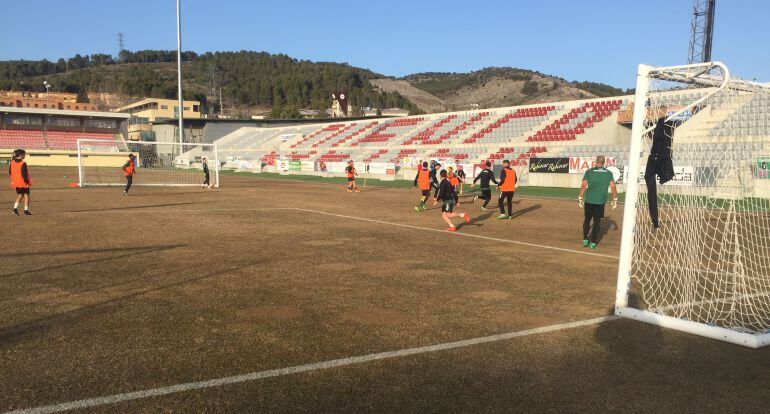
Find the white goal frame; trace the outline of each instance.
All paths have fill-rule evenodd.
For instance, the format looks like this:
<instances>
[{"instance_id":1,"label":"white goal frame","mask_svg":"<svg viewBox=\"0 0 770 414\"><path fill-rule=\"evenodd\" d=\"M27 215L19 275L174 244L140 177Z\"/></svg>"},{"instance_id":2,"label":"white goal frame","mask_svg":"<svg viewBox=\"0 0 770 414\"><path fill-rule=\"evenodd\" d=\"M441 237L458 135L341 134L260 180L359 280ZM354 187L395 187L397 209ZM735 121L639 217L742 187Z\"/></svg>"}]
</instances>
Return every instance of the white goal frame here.
<instances>
[{"instance_id":1,"label":"white goal frame","mask_svg":"<svg viewBox=\"0 0 770 414\"><path fill-rule=\"evenodd\" d=\"M125 181L98 183L89 182L85 179L84 168L88 168L83 161L86 156L119 156L127 158L132 151L128 150L127 145L133 144L178 147L179 155L176 155L175 160L186 160L189 166L189 160L196 155L194 150L204 148L213 153L213 157L210 161L209 167L211 176L211 187L220 187L220 168L218 148L216 144L196 143L161 142L137 141L110 141L94 139L77 139L77 148L78 186L82 188L90 186L125 186ZM202 183L147 183L137 180L131 186L200 186ZM118 151L84 151L83 147L90 143L97 147L114 146ZM138 165L140 172L143 166Z\"/></svg>"},{"instance_id":2,"label":"white goal frame","mask_svg":"<svg viewBox=\"0 0 770 414\"><path fill-rule=\"evenodd\" d=\"M713 89L712 93L694 101L685 108L671 115L667 119L675 118L687 110L704 101L707 97L724 89L731 80L731 75L727 67L721 61L697 64L665 67L657 67L641 64L638 68L628 170L628 180L626 180L626 201L624 207L620 257L617 282L615 315L726 342L754 348L770 345L770 333L757 334L739 331L703 323L682 319L656 312L629 307L629 293L631 289L632 267L634 248L634 237L637 215L642 154L647 149L642 147L644 136L652 130L646 126L648 94L650 92L651 76L678 81L685 81L699 84ZM725 76L718 79L707 76L699 77L714 68L719 68ZM681 75L683 71L693 73L693 79L686 78Z\"/></svg>"}]
</instances>

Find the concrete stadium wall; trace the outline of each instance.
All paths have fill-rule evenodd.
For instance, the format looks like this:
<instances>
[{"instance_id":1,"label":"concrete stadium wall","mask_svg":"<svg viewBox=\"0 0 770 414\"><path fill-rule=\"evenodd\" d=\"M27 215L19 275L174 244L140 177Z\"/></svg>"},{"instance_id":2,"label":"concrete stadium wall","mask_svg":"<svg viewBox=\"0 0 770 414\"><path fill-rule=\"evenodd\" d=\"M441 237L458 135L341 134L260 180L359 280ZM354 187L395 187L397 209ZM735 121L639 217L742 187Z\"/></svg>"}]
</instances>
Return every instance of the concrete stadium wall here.
<instances>
[{"instance_id":1,"label":"concrete stadium wall","mask_svg":"<svg viewBox=\"0 0 770 414\"><path fill-rule=\"evenodd\" d=\"M29 166L60 167L78 167L78 161L77 152L73 151L63 151L43 150L39 151L33 150L27 150L25 160ZM128 153L102 153L98 154L88 154L88 166L105 167L113 167L120 168L126 161ZM0 159L5 160L10 160L14 150L0 150Z\"/></svg>"}]
</instances>

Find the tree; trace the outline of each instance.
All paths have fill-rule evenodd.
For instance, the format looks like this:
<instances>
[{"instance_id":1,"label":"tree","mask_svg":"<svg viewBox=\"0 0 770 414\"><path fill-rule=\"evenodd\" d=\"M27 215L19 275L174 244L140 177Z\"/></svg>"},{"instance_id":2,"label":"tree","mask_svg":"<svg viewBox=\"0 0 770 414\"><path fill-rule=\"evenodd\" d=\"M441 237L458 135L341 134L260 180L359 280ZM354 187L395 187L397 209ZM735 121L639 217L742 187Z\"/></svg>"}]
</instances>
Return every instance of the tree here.
<instances>
[{"instance_id":1,"label":"tree","mask_svg":"<svg viewBox=\"0 0 770 414\"><path fill-rule=\"evenodd\" d=\"M525 82L521 90L523 94L527 96L531 96L537 94L539 90L538 82L530 80Z\"/></svg>"},{"instance_id":2,"label":"tree","mask_svg":"<svg viewBox=\"0 0 770 414\"><path fill-rule=\"evenodd\" d=\"M87 93L84 89L80 89L77 93L76 102L81 103L90 103Z\"/></svg>"}]
</instances>

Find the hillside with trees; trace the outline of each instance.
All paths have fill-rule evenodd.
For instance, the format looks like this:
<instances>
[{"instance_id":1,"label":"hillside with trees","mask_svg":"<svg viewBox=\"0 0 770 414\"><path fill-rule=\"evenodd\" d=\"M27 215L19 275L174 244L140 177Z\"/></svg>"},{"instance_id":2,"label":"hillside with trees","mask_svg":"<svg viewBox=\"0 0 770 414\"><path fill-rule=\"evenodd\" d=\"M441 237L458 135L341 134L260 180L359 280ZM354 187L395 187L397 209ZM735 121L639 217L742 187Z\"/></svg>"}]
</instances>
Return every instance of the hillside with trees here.
<instances>
[{"instance_id":1,"label":"hillside with trees","mask_svg":"<svg viewBox=\"0 0 770 414\"><path fill-rule=\"evenodd\" d=\"M405 108L411 113L447 111L508 106L621 95L631 92L594 82L575 82L529 70L506 67L492 67L468 73L419 73L400 78L389 77L343 63L319 62L295 59L285 55L250 51L205 53L183 52L184 98L201 100L203 111L214 114L220 111L219 88L229 116L246 116L255 112L269 112L271 117L298 117L300 108L322 110L330 107L331 93L337 90L347 91L355 116L361 107L386 108ZM53 85L53 91L77 93L81 101L87 100L87 94L98 93L113 94L126 102L147 97L176 98L176 52L168 50L124 51L115 58L106 54L80 55L56 61L0 61L0 90L44 91L43 78ZM112 102L104 108L115 107Z\"/></svg>"},{"instance_id":2,"label":"hillside with trees","mask_svg":"<svg viewBox=\"0 0 770 414\"><path fill-rule=\"evenodd\" d=\"M398 93L378 91L369 81L383 76L366 69L357 68L346 64L300 60L283 55L244 51L197 54L189 51L183 54L183 66L185 98L201 100L205 110L217 111L219 87L226 105L242 108L258 107L271 109L275 116L297 115L300 108L324 109L330 106L332 92L338 90L348 91L349 102L355 107L404 108L413 113L419 112L418 108ZM43 91L42 79L54 85L52 90L72 93L91 92L113 93L138 99L146 97L176 98L176 53L172 51L123 51L117 60L107 55L76 56L67 60L49 61L0 61L0 89Z\"/></svg>"},{"instance_id":3,"label":"hillside with trees","mask_svg":"<svg viewBox=\"0 0 770 414\"><path fill-rule=\"evenodd\" d=\"M414 102L425 111L446 111L534 104L549 102L624 95L631 92L603 84L594 82L571 82L561 78L523 69L504 67L491 67L468 73L449 73L441 72L419 73L400 78L389 78L377 79L372 82L385 91L397 92Z\"/></svg>"}]
</instances>

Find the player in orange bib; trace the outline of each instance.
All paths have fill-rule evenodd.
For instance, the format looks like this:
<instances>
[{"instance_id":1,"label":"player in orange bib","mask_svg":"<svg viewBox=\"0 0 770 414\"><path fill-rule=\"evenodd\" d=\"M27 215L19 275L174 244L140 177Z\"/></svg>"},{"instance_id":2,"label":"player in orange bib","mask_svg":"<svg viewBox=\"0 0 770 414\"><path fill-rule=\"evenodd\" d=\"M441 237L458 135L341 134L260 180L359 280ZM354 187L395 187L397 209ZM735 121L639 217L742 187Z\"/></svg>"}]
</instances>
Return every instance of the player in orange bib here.
<instances>
[{"instance_id":1,"label":"player in orange bib","mask_svg":"<svg viewBox=\"0 0 770 414\"><path fill-rule=\"evenodd\" d=\"M351 159L345 169L348 182L347 191L350 192L354 191L356 192L360 192L356 184L355 177L358 175Z\"/></svg>"},{"instance_id":2,"label":"player in orange bib","mask_svg":"<svg viewBox=\"0 0 770 414\"><path fill-rule=\"evenodd\" d=\"M421 196L420 200L418 204L414 209L418 212L425 210L425 204L427 200L430 195L431 189L431 173L428 167L428 162L423 162L418 170L418 172L414 180L414 188L419 188L421 191Z\"/></svg>"},{"instance_id":3,"label":"player in orange bib","mask_svg":"<svg viewBox=\"0 0 770 414\"><path fill-rule=\"evenodd\" d=\"M459 198L457 191L461 182L460 178L454 171L453 167L448 167L447 172L447 178L455 190L454 195L456 204L459 208L460 203Z\"/></svg>"},{"instance_id":4,"label":"player in orange bib","mask_svg":"<svg viewBox=\"0 0 770 414\"><path fill-rule=\"evenodd\" d=\"M13 213L15 215L19 215L18 208L20 202L23 197L24 201L24 215L32 215L29 211L29 203L31 182L26 162L24 160L26 154L24 150L20 149L16 149L13 154L12 159L9 165L9 174L11 178L11 186L15 188L17 196L14 204Z\"/></svg>"},{"instance_id":5,"label":"player in orange bib","mask_svg":"<svg viewBox=\"0 0 770 414\"><path fill-rule=\"evenodd\" d=\"M123 165L122 170L124 175L126 179L126 185L124 191L124 195L127 196L133 181L133 175L136 174L136 159L133 154L129 154L129 158L127 162Z\"/></svg>"},{"instance_id":6,"label":"player in orange bib","mask_svg":"<svg viewBox=\"0 0 770 414\"><path fill-rule=\"evenodd\" d=\"M517 176L515 170L510 167L510 162L507 160L503 160L503 169L500 176L500 180L498 184L498 190L500 191L498 205L499 205L500 213L497 219L512 219L512 200L517 184ZM506 217L505 211L504 200L507 200L508 214Z\"/></svg>"}]
</instances>

